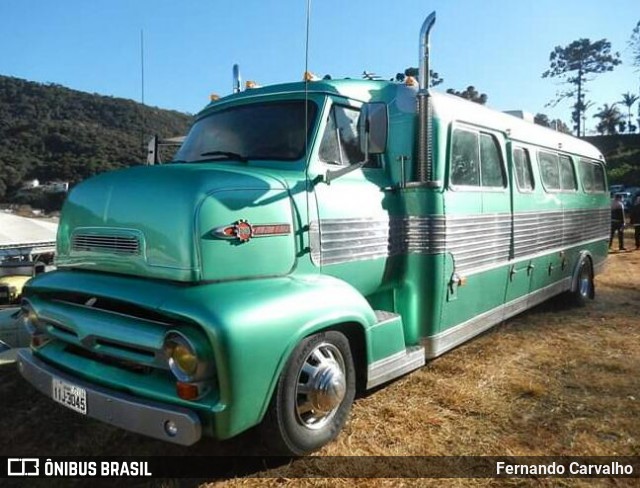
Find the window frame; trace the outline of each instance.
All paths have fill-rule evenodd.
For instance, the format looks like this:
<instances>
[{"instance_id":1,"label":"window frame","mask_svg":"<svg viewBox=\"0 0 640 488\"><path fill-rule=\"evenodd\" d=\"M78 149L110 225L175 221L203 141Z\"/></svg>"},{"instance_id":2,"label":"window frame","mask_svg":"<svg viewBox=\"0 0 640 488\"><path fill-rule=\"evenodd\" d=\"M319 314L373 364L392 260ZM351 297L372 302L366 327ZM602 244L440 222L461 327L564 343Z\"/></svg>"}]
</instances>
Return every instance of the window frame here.
<instances>
[{"instance_id":1,"label":"window frame","mask_svg":"<svg viewBox=\"0 0 640 488\"><path fill-rule=\"evenodd\" d=\"M508 175L505 164L505 159L499 137L496 132L482 128L473 127L462 123L458 124L453 123L451 127L449 142L449 153L447 159L447 185L450 190L455 191L478 192L506 193L509 189L509 182ZM459 130L476 134L478 160L479 166L478 171L479 185L462 185L453 183L452 178L452 168L453 144L456 130ZM482 179L482 153L481 138L482 134L488 136L492 139L497 150L499 160L500 168L502 174L503 186L484 186Z\"/></svg>"}]
</instances>

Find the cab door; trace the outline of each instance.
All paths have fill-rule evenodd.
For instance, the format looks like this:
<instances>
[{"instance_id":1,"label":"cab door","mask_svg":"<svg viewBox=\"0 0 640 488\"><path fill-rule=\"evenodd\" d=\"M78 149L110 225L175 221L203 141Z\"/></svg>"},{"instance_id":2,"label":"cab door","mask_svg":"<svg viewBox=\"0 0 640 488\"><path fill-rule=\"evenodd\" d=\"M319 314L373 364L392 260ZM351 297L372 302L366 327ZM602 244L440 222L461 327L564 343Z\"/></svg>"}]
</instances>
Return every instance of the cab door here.
<instances>
[{"instance_id":1,"label":"cab door","mask_svg":"<svg viewBox=\"0 0 640 488\"><path fill-rule=\"evenodd\" d=\"M361 150L358 132L359 107L335 100L325 111L320 141L315 157L311 179L319 182L315 184L314 191L317 207L317 220L312 220L310 224L312 239L312 261L325 273L341 278L350 283L365 295L375 292L384 280L387 259L393 251L391 247L390 192L384 190L390 186L390 181L382 165L382 158L374 155L370 157L371 162L361 168L327 179L327 173L343 170L363 161L365 156Z\"/></svg>"}]
</instances>

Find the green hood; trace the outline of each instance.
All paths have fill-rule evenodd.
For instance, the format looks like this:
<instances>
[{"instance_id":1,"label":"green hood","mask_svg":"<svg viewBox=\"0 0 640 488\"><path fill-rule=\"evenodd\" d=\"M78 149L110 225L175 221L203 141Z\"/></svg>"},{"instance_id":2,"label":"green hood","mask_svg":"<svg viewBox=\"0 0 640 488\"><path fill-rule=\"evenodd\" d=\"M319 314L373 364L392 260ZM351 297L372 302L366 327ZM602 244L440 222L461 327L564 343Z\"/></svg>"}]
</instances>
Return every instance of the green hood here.
<instances>
[{"instance_id":1,"label":"green hood","mask_svg":"<svg viewBox=\"0 0 640 488\"><path fill-rule=\"evenodd\" d=\"M295 257L292 211L288 190L283 182L254 169L198 163L146 167L142 166L99 175L80 184L71 192L63 209L58 234L58 266L100 271L187 282L207 281L286 274L293 268ZM222 239L220 230L244 219L253 226L282 224L288 232L273 236L253 238L246 242L233 238Z\"/></svg>"}]
</instances>

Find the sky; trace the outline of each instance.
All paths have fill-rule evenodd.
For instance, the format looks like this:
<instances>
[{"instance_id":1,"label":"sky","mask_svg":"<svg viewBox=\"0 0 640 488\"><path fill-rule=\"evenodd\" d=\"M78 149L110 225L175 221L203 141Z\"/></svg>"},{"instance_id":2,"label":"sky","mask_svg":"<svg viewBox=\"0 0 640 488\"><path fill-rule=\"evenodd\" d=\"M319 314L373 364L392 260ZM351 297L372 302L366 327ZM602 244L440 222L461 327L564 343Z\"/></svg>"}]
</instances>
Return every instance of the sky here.
<instances>
[{"instance_id":1,"label":"sky","mask_svg":"<svg viewBox=\"0 0 640 488\"><path fill-rule=\"evenodd\" d=\"M142 56L144 60L144 102L148 105L196 114L208 101L212 92L224 97L232 91L232 64L239 63L243 80L254 80L262 85L301 80L305 66L306 12L307 0L226 0L0 0L0 74L45 83L53 83L92 93L142 101ZM592 117L599 107L619 101L624 92L640 93L640 70L631 66L631 52L626 45L640 16L639 0L311 0L308 69L321 76L360 78L364 69L389 79L410 66L418 66L419 29L428 13L436 10L437 20L431 36L431 67L445 79L438 89L475 87L488 95L488 106L498 110L522 110L533 113L542 112L570 123L571 102L563 102L554 108L546 106L562 88L556 80L540 78L549 65L549 55L555 46L565 46L579 38L610 40L613 51L619 51L623 64L587 84L587 99L595 103L587 114L587 132L594 130L597 121Z\"/></svg>"}]
</instances>

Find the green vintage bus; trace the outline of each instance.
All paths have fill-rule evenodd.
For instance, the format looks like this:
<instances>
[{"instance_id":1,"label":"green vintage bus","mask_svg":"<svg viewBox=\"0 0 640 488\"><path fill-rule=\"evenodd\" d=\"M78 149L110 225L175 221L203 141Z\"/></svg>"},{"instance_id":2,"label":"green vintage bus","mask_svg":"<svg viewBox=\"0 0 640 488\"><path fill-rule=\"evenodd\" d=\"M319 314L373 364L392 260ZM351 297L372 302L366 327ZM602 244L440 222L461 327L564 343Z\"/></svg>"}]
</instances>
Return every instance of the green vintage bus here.
<instances>
[{"instance_id":1,"label":"green vintage bus","mask_svg":"<svg viewBox=\"0 0 640 488\"><path fill-rule=\"evenodd\" d=\"M317 449L336 437L346 421L356 392L373 388L414 369L507 318L563 291L580 304L594 297L594 275L608 255L609 203L603 156L586 142L455 97L434 93L426 86L428 34L435 17L430 15L421 30L421 86L364 80L311 81L244 90L212 102L200 113L172 164L137 167L101 174L77 186L66 200L58 230L57 271L36 277L27 286L22 307L25 323L32 335L31 348L18 356L20 373L46 396L80 413L138 433L186 446L206 435L225 440L259 424L271 452L301 455Z\"/></svg>"}]
</instances>

